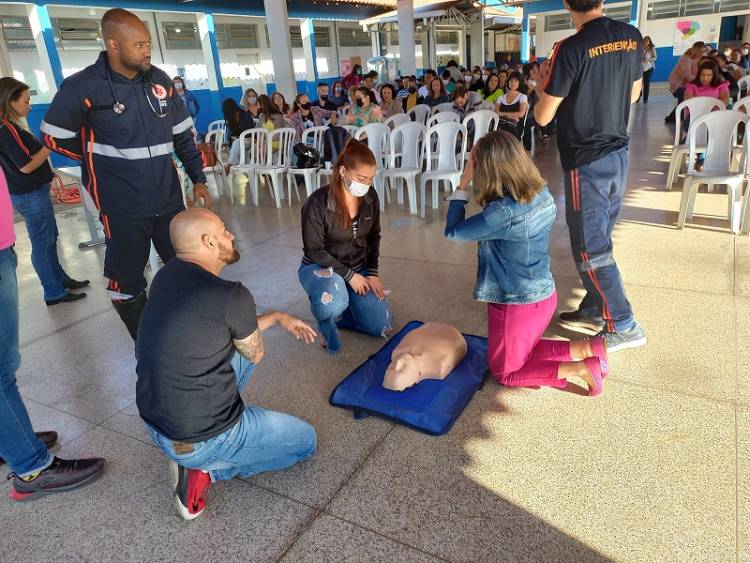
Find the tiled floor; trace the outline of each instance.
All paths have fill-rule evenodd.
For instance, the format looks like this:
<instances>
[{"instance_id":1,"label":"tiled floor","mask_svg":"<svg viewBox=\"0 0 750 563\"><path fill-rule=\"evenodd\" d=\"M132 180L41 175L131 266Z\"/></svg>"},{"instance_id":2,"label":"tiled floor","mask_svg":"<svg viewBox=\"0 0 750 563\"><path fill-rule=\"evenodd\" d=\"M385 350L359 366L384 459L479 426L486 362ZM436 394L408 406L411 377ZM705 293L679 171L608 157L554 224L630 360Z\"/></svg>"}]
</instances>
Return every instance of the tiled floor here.
<instances>
[{"instance_id":1,"label":"tiled floor","mask_svg":"<svg viewBox=\"0 0 750 563\"><path fill-rule=\"evenodd\" d=\"M246 391L244 400L301 416L317 427L320 448L312 459L289 470L221 484L213 488L205 514L192 524L181 523L172 511L164 457L150 443L135 408L133 345L109 304L101 283L102 247L80 252L76 243L89 237L76 210L58 213L62 257L71 275L95 281L86 301L47 309L29 259L29 243L21 224L19 230L22 367L17 377L36 428L60 431L59 456L102 455L109 461L105 476L87 489L22 505L0 499L0 559L23 561L256 561L313 562L686 561L750 562L750 239L731 236L723 219L725 195L700 194L695 225L675 230L680 191L665 192L663 185L672 133L661 123L671 99L660 97L634 109L630 185L622 220L615 233L616 253L635 312L651 338L648 347L612 357L613 373L599 399L548 389L506 389L492 382L479 392L448 435L435 439L378 419L354 420L349 412L330 407L327 399L335 384L381 345L380 341L347 332L344 352L334 359L275 330L268 335L266 357ZM385 213L381 270L399 326L415 318L450 322L465 332L485 334L485 307L472 300L476 248L447 242L442 235L443 208L423 221L397 209ZM300 255L299 204L276 210L265 195L261 208L216 206L239 240L243 260L225 271L227 277L245 282L262 310L280 308L310 319L305 297L295 277ZM561 309L575 305L582 295L567 241L557 150L552 146L538 148L537 159L560 205L551 247ZM553 325L549 333L571 338L576 335Z\"/></svg>"}]
</instances>

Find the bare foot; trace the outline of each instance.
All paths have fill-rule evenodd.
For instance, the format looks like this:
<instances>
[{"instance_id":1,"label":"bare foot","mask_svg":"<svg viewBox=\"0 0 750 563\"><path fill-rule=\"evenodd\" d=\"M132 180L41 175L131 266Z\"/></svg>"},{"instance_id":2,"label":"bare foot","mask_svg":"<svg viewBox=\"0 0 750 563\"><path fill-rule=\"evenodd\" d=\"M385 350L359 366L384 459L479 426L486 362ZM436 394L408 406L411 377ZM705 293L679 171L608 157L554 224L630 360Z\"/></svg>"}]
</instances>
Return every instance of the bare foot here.
<instances>
[{"instance_id":1,"label":"bare foot","mask_svg":"<svg viewBox=\"0 0 750 563\"><path fill-rule=\"evenodd\" d=\"M583 361L574 361L572 362L566 362L559 365L558 372L558 378L563 379L569 379L573 377L583 380L589 390L593 389L595 385L593 375L591 374Z\"/></svg>"},{"instance_id":2,"label":"bare foot","mask_svg":"<svg viewBox=\"0 0 750 563\"><path fill-rule=\"evenodd\" d=\"M594 355L589 341L587 340L579 340L575 341L570 341L570 351L571 357L573 361L580 361L585 359Z\"/></svg>"}]
</instances>

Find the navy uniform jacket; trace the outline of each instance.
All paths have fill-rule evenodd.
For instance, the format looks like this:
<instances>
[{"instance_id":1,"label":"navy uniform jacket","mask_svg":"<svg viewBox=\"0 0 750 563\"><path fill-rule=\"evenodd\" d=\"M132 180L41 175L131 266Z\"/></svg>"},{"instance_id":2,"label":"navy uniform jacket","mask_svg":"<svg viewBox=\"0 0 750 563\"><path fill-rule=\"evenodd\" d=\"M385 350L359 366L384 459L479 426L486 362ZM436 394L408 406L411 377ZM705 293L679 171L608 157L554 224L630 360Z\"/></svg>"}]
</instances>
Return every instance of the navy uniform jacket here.
<instances>
[{"instance_id":1,"label":"navy uniform jacket","mask_svg":"<svg viewBox=\"0 0 750 563\"><path fill-rule=\"evenodd\" d=\"M81 162L82 180L103 215L144 218L173 212L184 207L181 188L172 157L173 150L185 166L188 175L194 183L206 183L201 158L194 141L192 120L184 104L175 92L171 78L155 66L131 80L109 69L112 87L107 77L108 67L106 53L102 52L94 64L65 79L50 106L41 126L44 144L51 149ZM120 115L112 109L116 102L113 89L119 102L126 107Z\"/></svg>"}]
</instances>

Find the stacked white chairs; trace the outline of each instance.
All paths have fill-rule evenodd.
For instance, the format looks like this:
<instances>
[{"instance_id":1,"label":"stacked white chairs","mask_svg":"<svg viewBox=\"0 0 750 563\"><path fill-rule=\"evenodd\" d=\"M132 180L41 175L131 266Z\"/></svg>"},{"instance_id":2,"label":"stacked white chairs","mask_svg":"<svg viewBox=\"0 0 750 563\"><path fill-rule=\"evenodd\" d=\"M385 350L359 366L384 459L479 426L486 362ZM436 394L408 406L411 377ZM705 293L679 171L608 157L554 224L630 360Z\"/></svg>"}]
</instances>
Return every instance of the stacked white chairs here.
<instances>
[{"instance_id":1,"label":"stacked white chairs","mask_svg":"<svg viewBox=\"0 0 750 563\"><path fill-rule=\"evenodd\" d=\"M430 116L431 110L429 106L425 104L417 104L410 109L407 113L410 117L410 120L413 116L413 121L420 123L425 124L428 117Z\"/></svg>"},{"instance_id":2,"label":"stacked white chairs","mask_svg":"<svg viewBox=\"0 0 750 563\"><path fill-rule=\"evenodd\" d=\"M389 126L390 129L393 130L402 125L406 123L410 122L410 118L408 114L404 113L398 113L391 116L384 120L384 123Z\"/></svg>"},{"instance_id":3,"label":"stacked white chairs","mask_svg":"<svg viewBox=\"0 0 750 563\"><path fill-rule=\"evenodd\" d=\"M233 178L235 174L241 174L247 177L253 205L258 206L258 196L257 179L255 173L256 168L265 164L267 156L267 144L268 130L264 128L251 128L242 132L238 140L240 145L239 158L239 164L231 167L229 181L230 185L234 185Z\"/></svg>"},{"instance_id":4,"label":"stacked white chairs","mask_svg":"<svg viewBox=\"0 0 750 563\"><path fill-rule=\"evenodd\" d=\"M432 182L432 208L438 208L438 182L442 181L447 183L452 191L456 189L462 175L466 151L467 137L467 129L463 124L454 122L443 122L435 125L426 131L423 145L426 159L426 171L421 175L420 188L421 204L420 215L424 219L426 211L426 192L427 184Z\"/></svg>"},{"instance_id":5,"label":"stacked white chairs","mask_svg":"<svg viewBox=\"0 0 750 563\"><path fill-rule=\"evenodd\" d=\"M703 153L705 158L702 171L689 170L684 182L677 227L682 230L686 221L691 221L699 186L705 184L710 188L716 185L726 185L728 196L728 216L732 232L736 233L740 231L742 188L748 177L748 136L745 137L743 156L738 170L733 170L732 159L733 148L736 143L738 124L748 122L749 117L739 112L731 111L720 111L707 114L692 121L688 133L688 146L690 162L694 162L699 153ZM701 147L697 144L707 138L706 147Z\"/></svg>"},{"instance_id":6,"label":"stacked white chairs","mask_svg":"<svg viewBox=\"0 0 750 563\"><path fill-rule=\"evenodd\" d=\"M284 181L290 168L293 146L296 133L295 129L290 127L271 130L266 139L267 154L263 164L255 167L254 173L257 180L267 176L270 181L269 187L275 200L276 207L280 209L283 196ZM253 182L250 187L255 190L253 201L257 201L257 182ZM290 184L289 193L289 205L291 205L291 191L292 187Z\"/></svg>"},{"instance_id":7,"label":"stacked white chairs","mask_svg":"<svg viewBox=\"0 0 750 563\"><path fill-rule=\"evenodd\" d=\"M732 110L741 112L747 114L745 115L750 115L750 95L745 97L741 98L736 102L732 105Z\"/></svg>"},{"instance_id":8,"label":"stacked white chairs","mask_svg":"<svg viewBox=\"0 0 750 563\"><path fill-rule=\"evenodd\" d=\"M675 135L666 182L666 189L671 190L673 183L678 172L682 166L685 157L689 152L687 142L681 142L681 137L683 134L683 120L682 115L684 108L689 111L691 125L694 120L715 110L725 110L725 104L721 101L715 98L709 97L695 97L680 103L675 110ZM700 137L696 139L696 146L700 148L706 145L706 141L705 137ZM688 170L694 165L695 162L688 160Z\"/></svg>"},{"instance_id":9,"label":"stacked white chairs","mask_svg":"<svg viewBox=\"0 0 750 563\"><path fill-rule=\"evenodd\" d=\"M460 122L461 118L456 112L450 111L443 112L437 113L428 118L426 125L428 129L434 125L438 123L449 122Z\"/></svg>"},{"instance_id":10,"label":"stacked white chairs","mask_svg":"<svg viewBox=\"0 0 750 563\"><path fill-rule=\"evenodd\" d=\"M453 102L447 102L445 103L437 104L436 106L432 107L431 111L431 115L435 115L441 112L453 111Z\"/></svg>"},{"instance_id":11,"label":"stacked white chairs","mask_svg":"<svg viewBox=\"0 0 750 563\"><path fill-rule=\"evenodd\" d=\"M389 143L390 128L383 123L372 123L360 128L356 134L355 139L360 140L367 139L368 147L375 157L376 163L376 175L374 179L374 186L379 198L381 211L385 206L385 195L383 174L387 165L387 154Z\"/></svg>"},{"instance_id":12,"label":"stacked white chairs","mask_svg":"<svg viewBox=\"0 0 750 563\"><path fill-rule=\"evenodd\" d=\"M738 91L739 95L742 96L744 91L746 96L750 94L750 74L742 77L737 81Z\"/></svg>"},{"instance_id":13,"label":"stacked white chairs","mask_svg":"<svg viewBox=\"0 0 750 563\"><path fill-rule=\"evenodd\" d=\"M296 185L296 180L298 175L302 175L304 182L307 198L318 188L318 167L312 168L290 168L288 174L290 201L291 205L291 193L292 185ZM328 128L324 126L316 126L305 130L301 139L302 143L313 148L319 153L322 159L323 151L323 135Z\"/></svg>"},{"instance_id":14,"label":"stacked white chairs","mask_svg":"<svg viewBox=\"0 0 750 563\"><path fill-rule=\"evenodd\" d=\"M390 137L388 161L388 167L383 173L383 177L386 184L387 194L389 194L394 182L397 182L397 202L403 205L403 190L402 183L406 182L410 213L417 214L416 178L422 173L420 154L425 134L427 130L423 124L415 122L409 122L399 126L391 132Z\"/></svg>"}]
</instances>

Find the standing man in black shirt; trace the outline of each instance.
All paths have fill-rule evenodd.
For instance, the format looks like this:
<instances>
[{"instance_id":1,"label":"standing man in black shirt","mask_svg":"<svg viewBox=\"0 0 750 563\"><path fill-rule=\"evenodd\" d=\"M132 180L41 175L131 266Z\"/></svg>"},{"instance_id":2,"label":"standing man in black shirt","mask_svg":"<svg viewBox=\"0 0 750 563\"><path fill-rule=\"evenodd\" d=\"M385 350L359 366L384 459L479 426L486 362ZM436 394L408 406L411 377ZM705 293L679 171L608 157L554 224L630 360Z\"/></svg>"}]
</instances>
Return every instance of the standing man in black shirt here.
<instances>
[{"instance_id":1,"label":"standing man in black shirt","mask_svg":"<svg viewBox=\"0 0 750 563\"><path fill-rule=\"evenodd\" d=\"M202 512L211 482L285 468L312 455L316 448L316 432L310 424L293 416L244 404L240 394L255 367L265 355L262 332L276 324L308 343L313 342L316 334L311 327L286 313L272 312L257 316L253 295L239 282L226 281L218 277L225 265L238 261L240 255L234 248L234 237L218 216L205 209L193 208L177 214L170 225L170 236L177 255L155 275L140 324L136 348L138 381L136 389L138 409L153 440L172 461L171 472L175 502L178 512L184 519L192 520Z\"/></svg>"},{"instance_id":2,"label":"standing man in black shirt","mask_svg":"<svg viewBox=\"0 0 750 563\"><path fill-rule=\"evenodd\" d=\"M568 323L594 325L601 329L600 335L606 340L609 352L646 345L645 333L634 319L613 254L612 231L618 219L627 182L629 136L627 132L630 107L640 96L642 77L642 38L636 27L604 17L602 0L563 0L578 32L558 44L549 62L543 64L539 83L536 88L539 99L534 109L535 121L541 126L548 124L557 114L559 151L565 175L566 217L574 258L587 293L577 311L561 313L561 320Z\"/></svg>"}]
</instances>

